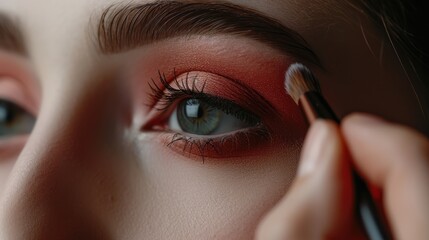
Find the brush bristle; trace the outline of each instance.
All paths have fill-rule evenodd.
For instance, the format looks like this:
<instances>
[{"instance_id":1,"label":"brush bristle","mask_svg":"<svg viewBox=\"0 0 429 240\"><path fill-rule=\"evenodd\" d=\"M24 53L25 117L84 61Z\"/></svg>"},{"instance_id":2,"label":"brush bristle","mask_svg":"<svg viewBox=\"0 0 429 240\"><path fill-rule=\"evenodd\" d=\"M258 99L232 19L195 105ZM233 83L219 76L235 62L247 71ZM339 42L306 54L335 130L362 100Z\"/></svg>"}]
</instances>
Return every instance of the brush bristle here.
<instances>
[{"instance_id":1,"label":"brush bristle","mask_svg":"<svg viewBox=\"0 0 429 240\"><path fill-rule=\"evenodd\" d=\"M305 93L311 91L316 91L320 93L321 89L318 81L310 70L305 66L299 63L295 63L290 66L285 75L285 89L298 105L299 98Z\"/></svg>"}]
</instances>

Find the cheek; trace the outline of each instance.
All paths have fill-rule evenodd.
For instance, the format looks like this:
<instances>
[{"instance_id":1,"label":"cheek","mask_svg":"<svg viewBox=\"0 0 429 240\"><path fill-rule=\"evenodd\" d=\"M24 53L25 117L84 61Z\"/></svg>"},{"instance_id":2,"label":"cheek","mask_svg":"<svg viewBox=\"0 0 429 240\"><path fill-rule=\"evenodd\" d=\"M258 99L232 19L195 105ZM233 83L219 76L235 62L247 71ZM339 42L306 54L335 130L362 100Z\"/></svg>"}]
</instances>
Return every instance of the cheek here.
<instances>
[{"instance_id":1,"label":"cheek","mask_svg":"<svg viewBox=\"0 0 429 240\"><path fill-rule=\"evenodd\" d=\"M167 148L146 142L140 150L140 159L144 159L141 163L141 172L136 176L139 180L134 182L137 206L131 208L134 214L138 208L137 219L132 220L144 224L139 224L138 232L147 234L149 232L159 238L166 238L172 234L177 238L218 239L250 239L260 219L286 192L295 174L299 152L299 147L291 147L280 154L267 154L263 156L249 157L246 161L234 160L221 162L206 160L205 163L186 159L182 156L176 155Z\"/></svg>"}]
</instances>

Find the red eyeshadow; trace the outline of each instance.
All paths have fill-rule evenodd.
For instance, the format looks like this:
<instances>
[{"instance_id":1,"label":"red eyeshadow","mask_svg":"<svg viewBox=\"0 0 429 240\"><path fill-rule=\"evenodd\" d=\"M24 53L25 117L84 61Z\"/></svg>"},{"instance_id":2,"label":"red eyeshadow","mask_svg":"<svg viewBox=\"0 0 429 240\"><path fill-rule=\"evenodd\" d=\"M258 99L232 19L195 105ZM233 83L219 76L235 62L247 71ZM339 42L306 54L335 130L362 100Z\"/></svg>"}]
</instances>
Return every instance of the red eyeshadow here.
<instances>
[{"instance_id":1,"label":"red eyeshadow","mask_svg":"<svg viewBox=\"0 0 429 240\"><path fill-rule=\"evenodd\" d=\"M273 49L268 48L264 45L251 40L231 37L220 36L218 40L216 37L210 37L194 38L190 40L179 40L175 39L162 42L152 46L149 46L143 49L140 60L136 62L134 69L138 69L133 75L134 80L140 85L140 88L145 94L148 89L148 83L152 79L156 79L158 75L158 71L162 71L168 78L172 78L173 73L179 74L191 71L201 71L213 73L233 79L238 79L257 91L263 96L278 110L280 114L290 116L300 112L291 99L286 93L283 87L284 74L290 64L294 62L292 58L284 55ZM291 112L292 108L296 110ZM300 117L298 121L303 120Z\"/></svg>"},{"instance_id":2,"label":"red eyeshadow","mask_svg":"<svg viewBox=\"0 0 429 240\"><path fill-rule=\"evenodd\" d=\"M166 79L172 81L177 76L192 72L199 72L209 78L207 90L209 94L216 95L232 100L240 98L229 94L228 87L232 82L218 79L229 79L239 81L258 92L265 100L271 104L276 111L279 118L272 118L272 116L260 116L262 121L275 131L275 139L283 141L294 141L303 139L306 129L306 125L297 106L286 93L283 87L284 74L293 59L284 55L273 49L267 49L264 45L247 39L221 36L217 37L205 37L186 40L168 40L142 49L140 58L133 67L134 71L131 76L135 86L136 94L141 101L147 103L147 94L151 92L148 84L157 79L159 72L166 75ZM150 112L151 108L146 108L146 113ZM217 79L209 76L220 76ZM152 116L146 114L147 119ZM147 104L140 104L146 107ZM283 145L277 141L278 145Z\"/></svg>"}]
</instances>

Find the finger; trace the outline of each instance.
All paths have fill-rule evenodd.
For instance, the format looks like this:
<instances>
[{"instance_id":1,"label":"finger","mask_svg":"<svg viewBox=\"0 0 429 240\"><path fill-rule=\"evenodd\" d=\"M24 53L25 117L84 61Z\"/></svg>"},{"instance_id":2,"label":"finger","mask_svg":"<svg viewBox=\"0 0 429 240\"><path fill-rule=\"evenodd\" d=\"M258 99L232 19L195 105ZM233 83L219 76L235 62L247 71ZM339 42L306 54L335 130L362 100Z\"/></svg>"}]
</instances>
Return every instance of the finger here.
<instances>
[{"instance_id":1,"label":"finger","mask_svg":"<svg viewBox=\"0 0 429 240\"><path fill-rule=\"evenodd\" d=\"M410 129L383 121L367 115L352 115L343 121L342 130L355 164L361 173L368 181L382 189L386 213L390 222L394 235L399 239L429 239L429 209L427 205L429 201L429 142L425 137Z\"/></svg>"},{"instance_id":2,"label":"finger","mask_svg":"<svg viewBox=\"0 0 429 240\"><path fill-rule=\"evenodd\" d=\"M343 160L346 156L342 139L340 138L338 127L333 123L325 121L317 121L311 128L305 142L297 176L288 193L267 215L261 223L257 231L257 239L265 240L296 239L312 239L341 238L338 236L350 234L351 219L352 213L352 202L351 179L348 162Z\"/></svg>"}]
</instances>

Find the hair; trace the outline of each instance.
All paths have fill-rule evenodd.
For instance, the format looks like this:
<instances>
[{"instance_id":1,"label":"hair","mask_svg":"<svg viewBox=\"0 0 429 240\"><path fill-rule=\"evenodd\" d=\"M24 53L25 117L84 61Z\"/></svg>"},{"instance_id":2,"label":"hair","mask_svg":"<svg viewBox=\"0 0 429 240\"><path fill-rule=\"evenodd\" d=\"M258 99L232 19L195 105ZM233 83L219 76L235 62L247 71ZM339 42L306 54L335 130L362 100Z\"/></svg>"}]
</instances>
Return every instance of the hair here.
<instances>
[{"instance_id":1,"label":"hair","mask_svg":"<svg viewBox=\"0 0 429 240\"><path fill-rule=\"evenodd\" d=\"M429 66L428 62L429 56L429 38L426 33L429 29L429 18L428 20L429 1L425 0L357 0L359 6L372 20L376 26L393 47L404 69L408 74L412 83L425 89L417 89L424 95L416 97L423 98L429 106ZM427 113L429 109L422 109Z\"/></svg>"}]
</instances>

